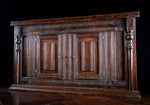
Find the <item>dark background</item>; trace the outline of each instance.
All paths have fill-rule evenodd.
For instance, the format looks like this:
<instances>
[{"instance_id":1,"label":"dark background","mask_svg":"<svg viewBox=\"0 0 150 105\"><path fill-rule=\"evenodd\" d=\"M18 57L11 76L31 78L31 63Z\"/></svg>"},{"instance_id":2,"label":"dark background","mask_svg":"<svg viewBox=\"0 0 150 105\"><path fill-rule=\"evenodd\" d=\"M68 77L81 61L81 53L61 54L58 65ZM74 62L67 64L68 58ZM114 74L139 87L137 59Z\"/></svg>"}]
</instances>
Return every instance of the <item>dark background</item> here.
<instances>
[{"instance_id":1,"label":"dark background","mask_svg":"<svg viewBox=\"0 0 150 105\"><path fill-rule=\"evenodd\" d=\"M137 58L138 78L138 82L140 91L149 91L150 89L150 46L150 36L149 32L150 28L150 8L148 4L150 4L148 2L140 1L140 0L133 3L129 1L117 1L117 2L113 0L113 2L108 1L104 2L98 1L97 2L91 1L81 2L74 1L66 2L62 1L52 2L53 1L48 2L43 0L41 1L36 0L36 1L32 0L26 1L28 0L4 0L6 1L0 3L0 86L9 86L12 82L13 74L12 76L13 68L13 27L10 27L10 21L12 21L35 19L50 18L74 16L103 14L107 13L124 12L135 11L139 11L141 12L141 16L137 21Z\"/></svg>"}]
</instances>

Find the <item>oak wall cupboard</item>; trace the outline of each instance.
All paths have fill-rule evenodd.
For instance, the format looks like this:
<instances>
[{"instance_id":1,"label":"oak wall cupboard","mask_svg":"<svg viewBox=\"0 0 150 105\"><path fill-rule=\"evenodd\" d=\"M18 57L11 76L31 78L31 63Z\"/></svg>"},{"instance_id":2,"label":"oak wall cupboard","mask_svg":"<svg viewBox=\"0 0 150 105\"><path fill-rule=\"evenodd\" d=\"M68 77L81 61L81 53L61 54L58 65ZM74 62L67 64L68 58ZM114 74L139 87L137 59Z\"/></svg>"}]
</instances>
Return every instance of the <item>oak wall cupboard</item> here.
<instances>
[{"instance_id":1,"label":"oak wall cupboard","mask_svg":"<svg viewBox=\"0 0 150 105\"><path fill-rule=\"evenodd\" d=\"M137 83L137 77L136 54L136 18L139 17L139 12L127 12L123 13L118 13L97 15L85 16L71 17L57 18L43 19L20 21L12 21L10 26L14 26L14 83L9 89L20 90L42 91L49 92L76 93L109 95L131 97L136 97L140 98L140 94L138 90Z\"/></svg>"}]
</instances>

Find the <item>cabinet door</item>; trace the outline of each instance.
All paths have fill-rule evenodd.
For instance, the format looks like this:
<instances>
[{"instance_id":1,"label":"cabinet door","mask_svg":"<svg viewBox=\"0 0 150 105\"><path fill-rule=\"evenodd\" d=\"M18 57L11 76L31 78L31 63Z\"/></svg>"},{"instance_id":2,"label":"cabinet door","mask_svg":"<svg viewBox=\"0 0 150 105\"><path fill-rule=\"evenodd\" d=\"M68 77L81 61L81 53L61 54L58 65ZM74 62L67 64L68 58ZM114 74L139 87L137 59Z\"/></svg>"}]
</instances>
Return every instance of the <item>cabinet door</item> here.
<instances>
[{"instance_id":1,"label":"cabinet door","mask_svg":"<svg viewBox=\"0 0 150 105\"><path fill-rule=\"evenodd\" d=\"M125 85L127 84L123 82L125 79L125 73L127 72L124 68L124 58L123 60L124 54L124 47L123 42L124 44L122 32L118 32L112 31L110 32L102 32L95 34L96 33L86 34L77 34L73 35L73 54L74 60L73 58L74 78L77 79L98 79L101 81L106 81L111 83L112 81L118 83L125 84Z\"/></svg>"},{"instance_id":2,"label":"cabinet door","mask_svg":"<svg viewBox=\"0 0 150 105\"><path fill-rule=\"evenodd\" d=\"M39 72L41 73L39 73L41 77L46 77L61 78L61 74L60 74L62 70L62 64L61 62L63 61L59 61L62 59L59 58L60 54L61 46L61 39L60 37L56 35L57 36L41 36L40 39L39 45L40 47L39 52L40 50L39 54L40 52L39 56L40 54L39 59L40 59L39 66Z\"/></svg>"},{"instance_id":3,"label":"cabinet door","mask_svg":"<svg viewBox=\"0 0 150 105\"><path fill-rule=\"evenodd\" d=\"M73 35L73 49L74 65L74 78L79 79L98 79L98 51L97 47L98 49L98 37L95 35L88 34L86 35L81 34L83 35Z\"/></svg>"}]
</instances>

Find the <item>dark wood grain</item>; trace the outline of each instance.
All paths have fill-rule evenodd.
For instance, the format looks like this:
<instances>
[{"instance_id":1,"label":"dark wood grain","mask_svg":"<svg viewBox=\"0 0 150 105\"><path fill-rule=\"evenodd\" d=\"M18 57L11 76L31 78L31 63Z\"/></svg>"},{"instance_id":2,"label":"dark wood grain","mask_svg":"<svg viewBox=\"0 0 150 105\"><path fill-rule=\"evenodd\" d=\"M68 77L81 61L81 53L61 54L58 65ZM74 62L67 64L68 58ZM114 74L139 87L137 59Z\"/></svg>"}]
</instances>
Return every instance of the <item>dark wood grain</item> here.
<instances>
[{"instance_id":1,"label":"dark wood grain","mask_svg":"<svg viewBox=\"0 0 150 105\"><path fill-rule=\"evenodd\" d=\"M140 95L137 87L136 52L136 17L139 17L139 12L128 12L124 13L119 13L87 16L69 17L49 19L30 20L24 21L19 21L11 22L11 26L15 26L14 31L14 85L11 86L11 89L40 91L57 92L55 91L64 92L83 93L90 88L89 93L97 93L102 95L107 94L115 94L116 90L119 97L123 93L125 97L129 95L126 94L133 94L132 98L133 97L140 97Z\"/></svg>"},{"instance_id":2,"label":"dark wood grain","mask_svg":"<svg viewBox=\"0 0 150 105\"><path fill-rule=\"evenodd\" d=\"M79 22L85 20L83 21L98 20L96 19L101 20L106 20L115 18L116 19L122 18L135 17L139 17L140 12L138 11L134 12L128 12L122 13L106 14L98 15L86 16L70 17L60 18L40 19L35 20L19 21L13 21L11 22L11 26L20 25L28 25L39 24L43 24L58 23L68 22L72 22L74 21Z\"/></svg>"},{"instance_id":3,"label":"dark wood grain","mask_svg":"<svg viewBox=\"0 0 150 105\"><path fill-rule=\"evenodd\" d=\"M0 91L0 104L5 105L18 105L22 104L31 105L52 105L50 104L55 105L100 105L98 104L107 105L128 105L132 104L137 105L149 105L150 101L150 94L148 93L142 93L142 99L125 98L119 97L115 94L117 96L111 97L113 96L108 97L105 93L104 96L87 94L77 94L71 93L73 94L57 93L52 93L28 91L11 91L7 89L3 88L1 88ZM114 91L116 94L116 92L119 93L119 91ZM111 92L111 93L113 92L109 91L107 92ZM124 93L126 92L121 92Z\"/></svg>"}]
</instances>

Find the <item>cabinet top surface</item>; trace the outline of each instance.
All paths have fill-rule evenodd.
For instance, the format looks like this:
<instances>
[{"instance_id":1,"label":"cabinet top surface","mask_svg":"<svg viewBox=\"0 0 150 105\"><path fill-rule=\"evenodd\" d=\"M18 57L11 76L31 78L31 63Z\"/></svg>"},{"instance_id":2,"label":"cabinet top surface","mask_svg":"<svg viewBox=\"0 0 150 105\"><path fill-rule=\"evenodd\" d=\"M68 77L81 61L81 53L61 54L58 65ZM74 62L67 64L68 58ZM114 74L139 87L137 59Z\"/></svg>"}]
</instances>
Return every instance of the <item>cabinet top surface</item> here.
<instances>
[{"instance_id":1,"label":"cabinet top surface","mask_svg":"<svg viewBox=\"0 0 150 105\"><path fill-rule=\"evenodd\" d=\"M32 20L16 21L11 21L10 25L13 26L29 25L33 25L44 24L55 24L60 23L75 22L85 21L100 20L114 19L125 18L136 17L140 17L140 12L138 11L134 11L136 12L126 12L120 13L104 14L96 15L84 16L68 17L53 18L45 19L38 19Z\"/></svg>"}]
</instances>

